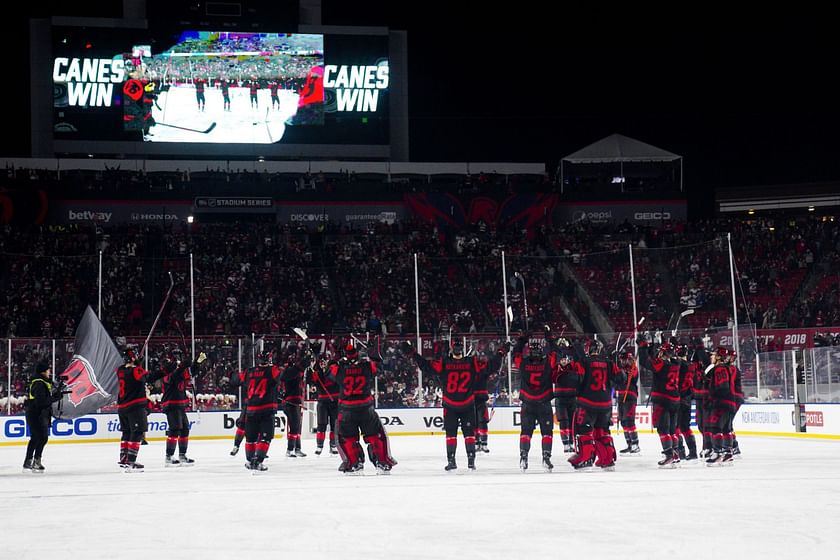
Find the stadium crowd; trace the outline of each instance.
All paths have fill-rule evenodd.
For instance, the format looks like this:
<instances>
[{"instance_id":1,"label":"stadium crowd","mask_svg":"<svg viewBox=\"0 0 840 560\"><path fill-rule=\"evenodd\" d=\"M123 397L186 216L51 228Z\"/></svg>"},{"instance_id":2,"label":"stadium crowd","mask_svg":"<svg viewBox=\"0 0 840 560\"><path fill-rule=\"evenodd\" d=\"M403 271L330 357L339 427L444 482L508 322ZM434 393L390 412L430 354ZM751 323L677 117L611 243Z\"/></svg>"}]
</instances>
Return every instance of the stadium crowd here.
<instances>
[{"instance_id":1,"label":"stadium crowd","mask_svg":"<svg viewBox=\"0 0 840 560\"><path fill-rule=\"evenodd\" d=\"M740 321L765 328L780 326L827 327L840 324L840 279L835 272L840 258L840 234L832 221L817 216L790 220L734 219L658 223L654 226L580 222L542 226L528 235L515 228L502 229L480 221L455 232L412 219L392 223L328 224L314 234L300 226L252 221L247 228L232 222L153 225L84 225L2 226L0 280L0 335L13 340L11 380L9 384L7 347L0 350L0 398L21 394L25 374L54 338L64 347L86 305L99 309L99 254L102 258L101 306L103 322L113 337L145 336L173 277L174 291L154 334L177 338L191 326L190 255L194 258L195 332L200 346L212 359L195 392L206 406L226 406L219 380L240 365L236 343L251 336L289 336L294 326L330 336L353 332L388 340L415 336L414 253L418 255L420 330L426 340L442 340L451 332L470 338L499 340L505 333L505 311L502 298L501 253L505 254L511 333L534 329L545 323L570 332L580 323L586 332L597 332L591 317L598 312L608 319L611 332L634 330L628 247L632 246L637 314L646 318L646 328L672 328L675 310L693 309L683 328L724 327L732 321L729 257L726 233L731 233ZM386 364L378 393L383 403L408 406L435 403L440 397L436 384L426 378L419 389L416 373L386 344ZM151 348L151 359L168 350Z\"/></svg>"}]
</instances>

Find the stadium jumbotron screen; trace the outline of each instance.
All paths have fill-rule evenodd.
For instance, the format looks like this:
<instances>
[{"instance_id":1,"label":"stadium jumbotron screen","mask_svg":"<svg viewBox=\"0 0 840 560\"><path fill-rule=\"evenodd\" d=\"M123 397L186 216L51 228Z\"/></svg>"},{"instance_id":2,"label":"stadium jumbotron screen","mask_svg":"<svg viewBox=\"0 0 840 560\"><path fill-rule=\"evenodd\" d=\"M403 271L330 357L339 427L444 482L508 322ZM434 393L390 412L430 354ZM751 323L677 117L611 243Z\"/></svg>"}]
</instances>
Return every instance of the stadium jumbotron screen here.
<instances>
[{"instance_id":1,"label":"stadium jumbotron screen","mask_svg":"<svg viewBox=\"0 0 840 560\"><path fill-rule=\"evenodd\" d=\"M387 145L389 141L389 82L388 35L355 35L187 30L168 38L156 37L149 30L54 26L52 30L53 139L63 140L190 144L354 144Z\"/></svg>"}]
</instances>

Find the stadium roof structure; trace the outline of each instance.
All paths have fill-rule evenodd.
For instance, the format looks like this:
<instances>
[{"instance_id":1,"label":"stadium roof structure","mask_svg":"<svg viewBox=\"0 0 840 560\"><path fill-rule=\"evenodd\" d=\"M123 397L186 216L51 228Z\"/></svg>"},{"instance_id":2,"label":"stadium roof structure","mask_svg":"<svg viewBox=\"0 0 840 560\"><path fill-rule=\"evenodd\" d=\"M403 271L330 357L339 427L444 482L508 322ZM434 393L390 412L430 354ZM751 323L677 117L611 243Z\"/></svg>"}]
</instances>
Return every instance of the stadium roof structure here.
<instances>
[{"instance_id":1,"label":"stadium roof structure","mask_svg":"<svg viewBox=\"0 0 840 560\"><path fill-rule=\"evenodd\" d=\"M645 162L674 161L683 157L643 142L618 134L613 134L579 150L563 158L563 160L572 163L598 163L621 162Z\"/></svg>"},{"instance_id":2,"label":"stadium roof structure","mask_svg":"<svg viewBox=\"0 0 840 560\"><path fill-rule=\"evenodd\" d=\"M680 190L682 190L682 156L667 151L635 139L618 134L612 134L573 153L561 159L560 165L561 169L561 185L563 185L564 173L564 163L579 164L599 164L618 163L622 165L627 162L671 162L679 160L680 164Z\"/></svg>"}]
</instances>

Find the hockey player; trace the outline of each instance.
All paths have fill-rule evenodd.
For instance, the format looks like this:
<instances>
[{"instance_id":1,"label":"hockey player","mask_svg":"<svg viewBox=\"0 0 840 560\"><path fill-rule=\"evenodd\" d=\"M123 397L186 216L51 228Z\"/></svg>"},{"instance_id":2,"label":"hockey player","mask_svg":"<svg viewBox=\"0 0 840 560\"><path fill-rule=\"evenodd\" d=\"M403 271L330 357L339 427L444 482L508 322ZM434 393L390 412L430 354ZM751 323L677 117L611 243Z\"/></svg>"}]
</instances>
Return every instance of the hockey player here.
<instances>
[{"instance_id":1,"label":"hockey player","mask_svg":"<svg viewBox=\"0 0 840 560\"><path fill-rule=\"evenodd\" d=\"M298 457L305 457L306 455L301 449L304 371L305 361L303 356L298 359L296 346L291 346L287 355L285 367L280 378L283 393L282 404L282 409L287 419L286 429L287 441L287 447L286 456L291 458Z\"/></svg>"},{"instance_id":2,"label":"hockey player","mask_svg":"<svg viewBox=\"0 0 840 560\"><path fill-rule=\"evenodd\" d=\"M246 370L240 379L246 394L246 413L247 419L245 423L246 453L246 468L253 471L260 472L268 470L264 462L274 436L275 416L278 407L277 388L281 371L278 367L272 364L272 353L268 350L259 354L256 366Z\"/></svg>"},{"instance_id":3,"label":"hockey player","mask_svg":"<svg viewBox=\"0 0 840 560\"><path fill-rule=\"evenodd\" d=\"M732 350L728 357L728 363L730 368L731 374L734 378L734 394L737 405L730 420L729 430L732 440L732 450L733 458L740 458L741 453L738 441L732 424L737 412L744 402L744 395L742 387L742 372L737 368L736 359L736 353Z\"/></svg>"},{"instance_id":4,"label":"hockey player","mask_svg":"<svg viewBox=\"0 0 840 560\"><path fill-rule=\"evenodd\" d=\"M280 108L279 94L280 84L279 79L275 78L269 82L268 87L270 93L270 97L272 110L279 110Z\"/></svg>"},{"instance_id":5,"label":"hockey player","mask_svg":"<svg viewBox=\"0 0 840 560\"><path fill-rule=\"evenodd\" d=\"M676 428L680 402L680 388L681 368L685 365L674 359L674 348L672 343L668 341L662 342L655 357L651 357L647 341L643 338L638 341L641 365L653 372L653 381L651 389L650 398L653 404L652 425L656 427L660 440L662 448L663 459L658 462L659 468L672 468L679 464L680 459L676 448L677 444Z\"/></svg>"},{"instance_id":6,"label":"hockey player","mask_svg":"<svg viewBox=\"0 0 840 560\"><path fill-rule=\"evenodd\" d=\"M546 356L540 343L536 341L528 343L528 335L519 338L513 352L513 361L520 374L521 425L520 440L520 470L524 471L528 470L528 457L531 445L531 440L536 424L539 424L541 435L542 466L545 471L550 472L554 469L551 460L553 441L553 423L551 401L553 394L553 382L554 371L558 363L558 353L553 347ZM528 344L527 356L523 354L526 344ZM546 327L546 335L550 334L548 327Z\"/></svg>"},{"instance_id":7,"label":"hockey player","mask_svg":"<svg viewBox=\"0 0 840 560\"><path fill-rule=\"evenodd\" d=\"M695 371L698 367L696 363L688 360L688 348L683 345L677 345L675 352L677 360L681 362L680 377L680 403L678 413L676 434L678 438L678 454L681 460L696 460L698 457L695 438L691 428L691 406L694 390ZM686 453L686 446L689 451Z\"/></svg>"},{"instance_id":8,"label":"hockey player","mask_svg":"<svg viewBox=\"0 0 840 560\"><path fill-rule=\"evenodd\" d=\"M617 403L619 421L622 427L627 447L619 451L620 454L636 454L640 453L639 439L636 427L635 416L638 397L638 384L639 374L632 351L624 351L618 357L618 372L616 376L616 383L615 392Z\"/></svg>"},{"instance_id":9,"label":"hockey player","mask_svg":"<svg viewBox=\"0 0 840 560\"><path fill-rule=\"evenodd\" d=\"M476 378L474 385L476 424L476 451L480 451L485 453L489 453L488 442L488 433L490 417L488 406L489 397L488 388L488 382L491 372L498 371L498 366L494 368L488 365L485 367L481 368Z\"/></svg>"},{"instance_id":10,"label":"hockey player","mask_svg":"<svg viewBox=\"0 0 840 560\"><path fill-rule=\"evenodd\" d=\"M574 453L574 435L573 424L575 415L577 392L583 372L579 363L572 361L569 354L568 343L563 347L558 347L558 364L553 377L554 387L555 413L561 438L564 448L564 453L569 454Z\"/></svg>"},{"instance_id":11,"label":"hockey player","mask_svg":"<svg viewBox=\"0 0 840 560\"><path fill-rule=\"evenodd\" d=\"M499 347L488 361L486 353L479 353L479 360L480 366L474 385L476 416L476 450L489 454L488 440L489 422L491 418L491 411L488 407L489 397L488 383L490 376L495 372L498 376L503 363L503 356L507 354L508 343L504 342ZM501 380L497 377L495 394L498 394L498 387Z\"/></svg>"},{"instance_id":12,"label":"hockey player","mask_svg":"<svg viewBox=\"0 0 840 560\"><path fill-rule=\"evenodd\" d=\"M709 377L709 395L711 410L708 420L713 432L713 452L705 462L710 466L731 463L732 459L732 420L738 407L738 395L736 386L737 376L737 370L731 367L729 361L731 353L726 347L718 347L712 355L712 365L706 370Z\"/></svg>"},{"instance_id":13,"label":"hockey player","mask_svg":"<svg viewBox=\"0 0 840 560\"><path fill-rule=\"evenodd\" d=\"M475 470L475 455L476 451L475 440L476 412L474 400L474 385L480 373L488 365L473 357L465 357L462 339L455 338L451 343L451 348L448 354L439 356L431 360L427 360L418 353L414 353L415 362L425 374L439 379L443 394L442 398L446 441L447 464L444 470L449 471L457 469L456 457L458 425L463 433L469 469Z\"/></svg>"},{"instance_id":14,"label":"hockey player","mask_svg":"<svg viewBox=\"0 0 840 560\"><path fill-rule=\"evenodd\" d=\"M390 454L389 440L379 417L374 408L374 399L372 391L378 364L370 358L361 358L357 350L351 343L345 346L343 359L328 364L327 377L340 388L338 401L339 409L337 428L339 443L339 453L342 459L339 471L346 473L356 473L362 471L364 467L365 455L359 440L360 431L368 447L368 451L379 474L388 474L397 463Z\"/></svg>"},{"instance_id":15,"label":"hockey player","mask_svg":"<svg viewBox=\"0 0 840 560\"><path fill-rule=\"evenodd\" d=\"M245 438L247 418L246 404L243 398L243 403L241 403L241 412L235 423L234 445L230 453L231 457L237 455L240 449L241 443ZM244 378L245 372L242 372L235 374L234 379L239 378Z\"/></svg>"},{"instance_id":16,"label":"hockey player","mask_svg":"<svg viewBox=\"0 0 840 560\"><path fill-rule=\"evenodd\" d=\"M168 356L159 371L149 375L148 382L152 383L160 379L162 383L161 409L166 414L167 422L165 461L165 466L193 466L194 460L186 456L189 442L190 423L186 411L189 401L187 393L187 388L192 378L191 369L195 370L206 358L205 353L201 353L192 365L189 360L184 361L180 360L180 352L174 352ZM179 454L178 458L173 458L177 447Z\"/></svg>"},{"instance_id":17,"label":"hockey player","mask_svg":"<svg viewBox=\"0 0 840 560\"><path fill-rule=\"evenodd\" d=\"M205 92L206 80L202 78L198 78L194 81L195 91L196 95L197 107L199 111L203 112L205 108Z\"/></svg>"},{"instance_id":18,"label":"hockey player","mask_svg":"<svg viewBox=\"0 0 840 560\"><path fill-rule=\"evenodd\" d=\"M232 82L226 78L222 78L220 81L220 88L223 98L223 111L230 111L230 87Z\"/></svg>"},{"instance_id":19,"label":"hockey player","mask_svg":"<svg viewBox=\"0 0 840 560\"><path fill-rule=\"evenodd\" d=\"M575 431L577 435L577 453L567 460L577 470L594 465L606 470L614 470L616 454L610 432L612 409L611 392L618 369L614 362L601 356L603 347L599 340L595 339L588 342L585 350L578 344L574 347L577 359L583 373L580 378L575 419Z\"/></svg>"},{"instance_id":20,"label":"hockey player","mask_svg":"<svg viewBox=\"0 0 840 560\"><path fill-rule=\"evenodd\" d=\"M326 430L329 425L329 450L331 454L337 454L336 435L336 423L338 412L338 402L339 386L325 374L324 367L315 357L315 361L306 372L306 383L316 388L317 398L316 414L317 418L316 433L316 455L320 455L323 450L326 437Z\"/></svg>"},{"instance_id":21,"label":"hockey player","mask_svg":"<svg viewBox=\"0 0 840 560\"><path fill-rule=\"evenodd\" d=\"M708 458L712 451L712 435L708 424L709 408L709 396L708 382L705 373L706 368L710 365L710 359L701 342L695 349L692 356L690 370L693 377L692 384L693 397L695 402L695 417L697 428L701 436L702 451L697 455L701 458Z\"/></svg>"},{"instance_id":22,"label":"hockey player","mask_svg":"<svg viewBox=\"0 0 840 560\"><path fill-rule=\"evenodd\" d=\"M137 364L139 359L137 353L132 349L128 349L125 353L125 364L117 368L118 388L117 408L121 430L119 466L127 471L142 472L145 467L136 461L142 439L148 425L146 412L147 398L145 389L148 372Z\"/></svg>"}]
</instances>

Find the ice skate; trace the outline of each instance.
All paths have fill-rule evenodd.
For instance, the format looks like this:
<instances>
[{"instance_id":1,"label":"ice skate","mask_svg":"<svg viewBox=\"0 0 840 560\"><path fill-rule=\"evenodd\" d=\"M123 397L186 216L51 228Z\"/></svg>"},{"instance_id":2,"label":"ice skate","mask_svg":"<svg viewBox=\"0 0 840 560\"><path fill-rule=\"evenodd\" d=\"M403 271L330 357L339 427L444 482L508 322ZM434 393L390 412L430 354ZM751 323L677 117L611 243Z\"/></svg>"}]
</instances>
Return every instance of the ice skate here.
<instances>
[{"instance_id":1,"label":"ice skate","mask_svg":"<svg viewBox=\"0 0 840 560\"><path fill-rule=\"evenodd\" d=\"M178 460L181 466L187 466L185 467L193 466L195 462L193 459L189 458L184 454L180 454Z\"/></svg>"},{"instance_id":2,"label":"ice skate","mask_svg":"<svg viewBox=\"0 0 840 560\"><path fill-rule=\"evenodd\" d=\"M166 455L165 460L165 467L181 466L179 460L170 455Z\"/></svg>"},{"instance_id":3,"label":"ice skate","mask_svg":"<svg viewBox=\"0 0 840 560\"><path fill-rule=\"evenodd\" d=\"M550 459L550 455L546 454L544 454L542 460L542 466L544 471L547 472L552 472L554 467L554 466Z\"/></svg>"},{"instance_id":4,"label":"ice skate","mask_svg":"<svg viewBox=\"0 0 840 560\"><path fill-rule=\"evenodd\" d=\"M445 471L452 471L457 469L458 468L454 457L450 457L449 456L447 465L445 467Z\"/></svg>"},{"instance_id":5,"label":"ice skate","mask_svg":"<svg viewBox=\"0 0 840 560\"><path fill-rule=\"evenodd\" d=\"M660 469L673 468L675 467L674 462L674 455L670 450L665 452L664 453L664 458L657 462Z\"/></svg>"}]
</instances>

